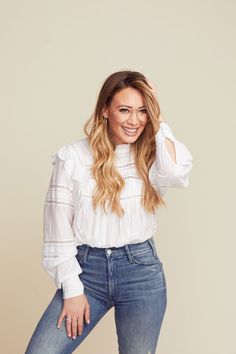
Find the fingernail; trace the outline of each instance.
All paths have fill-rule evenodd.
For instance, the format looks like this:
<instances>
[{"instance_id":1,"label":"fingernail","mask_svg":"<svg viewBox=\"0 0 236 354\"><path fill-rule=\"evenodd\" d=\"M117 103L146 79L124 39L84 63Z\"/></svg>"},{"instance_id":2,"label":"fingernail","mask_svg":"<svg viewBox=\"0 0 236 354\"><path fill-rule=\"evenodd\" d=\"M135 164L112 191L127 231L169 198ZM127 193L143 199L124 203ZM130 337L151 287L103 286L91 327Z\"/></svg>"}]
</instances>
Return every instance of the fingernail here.
<instances>
[{"instance_id":1,"label":"fingernail","mask_svg":"<svg viewBox=\"0 0 236 354\"><path fill-rule=\"evenodd\" d=\"M75 339L75 336L73 336L73 339Z\"/></svg>"},{"instance_id":2,"label":"fingernail","mask_svg":"<svg viewBox=\"0 0 236 354\"><path fill-rule=\"evenodd\" d=\"M90 324L90 320L88 320L87 323Z\"/></svg>"},{"instance_id":3,"label":"fingernail","mask_svg":"<svg viewBox=\"0 0 236 354\"><path fill-rule=\"evenodd\" d=\"M68 334L69 337L71 337L71 334Z\"/></svg>"},{"instance_id":4,"label":"fingernail","mask_svg":"<svg viewBox=\"0 0 236 354\"><path fill-rule=\"evenodd\" d=\"M57 328L59 329L60 327L58 324Z\"/></svg>"},{"instance_id":5,"label":"fingernail","mask_svg":"<svg viewBox=\"0 0 236 354\"><path fill-rule=\"evenodd\" d=\"M79 332L79 335L81 335L81 332Z\"/></svg>"}]
</instances>

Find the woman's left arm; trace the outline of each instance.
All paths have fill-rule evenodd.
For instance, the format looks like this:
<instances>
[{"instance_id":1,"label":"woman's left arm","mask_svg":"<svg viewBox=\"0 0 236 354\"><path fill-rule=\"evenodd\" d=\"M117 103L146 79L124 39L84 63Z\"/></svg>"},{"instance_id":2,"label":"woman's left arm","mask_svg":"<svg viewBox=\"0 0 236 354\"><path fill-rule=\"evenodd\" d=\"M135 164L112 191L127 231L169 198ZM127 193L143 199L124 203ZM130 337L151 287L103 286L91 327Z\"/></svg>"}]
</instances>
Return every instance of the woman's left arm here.
<instances>
[{"instance_id":1,"label":"woman's left arm","mask_svg":"<svg viewBox=\"0 0 236 354\"><path fill-rule=\"evenodd\" d=\"M175 145L174 144L168 137L166 137L165 142L167 149L172 158L172 159L175 163L177 162L176 159ZM159 119L160 123L165 122L164 118L163 117L161 112L160 111Z\"/></svg>"},{"instance_id":2,"label":"woman's left arm","mask_svg":"<svg viewBox=\"0 0 236 354\"><path fill-rule=\"evenodd\" d=\"M190 152L184 143L176 139L170 127L163 117L160 111L159 117L160 127L158 131L155 136L156 146L156 168L149 174L154 173L154 178L159 187L163 195L165 194L166 188L171 186L176 187L187 187L189 180L189 175L193 165L193 158ZM154 97L158 100L157 95L157 91L155 85L149 79L147 81L152 90Z\"/></svg>"},{"instance_id":3,"label":"woman's left arm","mask_svg":"<svg viewBox=\"0 0 236 354\"><path fill-rule=\"evenodd\" d=\"M178 140L174 135L170 127L167 122L165 122L163 117L160 113L159 120L160 118L160 128L156 134L155 138L156 142L156 163L157 168L156 172L157 182L160 186L167 187L173 186L174 187L188 187L189 173L192 168L193 164L192 162L193 158L190 152L184 143Z\"/></svg>"}]
</instances>

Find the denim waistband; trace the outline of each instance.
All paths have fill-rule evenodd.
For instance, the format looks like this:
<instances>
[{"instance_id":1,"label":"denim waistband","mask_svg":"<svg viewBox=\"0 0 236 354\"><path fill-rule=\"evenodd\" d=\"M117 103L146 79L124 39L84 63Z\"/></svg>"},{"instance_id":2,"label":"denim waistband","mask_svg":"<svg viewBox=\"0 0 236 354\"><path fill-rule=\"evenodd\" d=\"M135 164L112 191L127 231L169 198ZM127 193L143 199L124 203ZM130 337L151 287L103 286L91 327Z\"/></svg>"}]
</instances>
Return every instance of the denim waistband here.
<instances>
[{"instance_id":1,"label":"denim waistband","mask_svg":"<svg viewBox=\"0 0 236 354\"><path fill-rule=\"evenodd\" d=\"M132 254L140 253L149 249L152 249L155 256L157 255L155 244L153 237L153 236L142 242L130 244L125 244L124 246L116 247L106 247L102 248L98 247L93 247L87 244L78 245L77 247L78 251L81 250L84 252L86 258L88 253L93 253L91 254L99 256L103 256L105 255L110 257L111 253L113 258L118 256L127 255L130 259Z\"/></svg>"}]
</instances>

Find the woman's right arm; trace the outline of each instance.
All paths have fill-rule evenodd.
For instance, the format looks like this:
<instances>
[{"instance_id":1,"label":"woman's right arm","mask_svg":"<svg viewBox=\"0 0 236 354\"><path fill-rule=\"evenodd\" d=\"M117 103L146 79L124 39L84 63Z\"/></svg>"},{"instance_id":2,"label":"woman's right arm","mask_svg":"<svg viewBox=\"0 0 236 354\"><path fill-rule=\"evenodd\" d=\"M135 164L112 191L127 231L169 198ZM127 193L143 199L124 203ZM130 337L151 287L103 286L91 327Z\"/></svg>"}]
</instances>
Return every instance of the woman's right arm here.
<instances>
[{"instance_id":1,"label":"woman's right arm","mask_svg":"<svg viewBox=\"0 0 236 354\"><path fill-rule=\"evenodd\" d=\"M68 336L76 336L77 332L82 332L83 328L83 319L84 313L87 323L89 320L89 304L85 296L80 296L84 294L84 286L78 275L83 272L76 258L77 250L72 225L74 214L74 200L73 191L75 182L70 171L72 171L76 162L76 153L70 145L64 145L53 157L53 164L54 166L46 196L44 206L44 231L42 255L42 264L47 273L52 277L57 288L62 288L64 302L64 306L58 321L59 328L65 316L69 316L78 321L76 328L70 321L66 321L66 324Z\"/></svg>"},{"instance_id":2,"label":"woman's right arm","mask_svg":"<svg viewBox=\"0 0 236 354\"><path fill-rule=\"evenodd\" d=\"M56 288L63 288L63 297L64 299L84 293L84 288L79 276L82 270L76 258L77 250L74 239L74 234L72 228L72 224L74 212L73 191L73 181L69 175L65 168L65 161L57 156L53 163L54 167L46 195L44 206L44 220L43 224L44 228L44 232L42 256L42 263L43 267L49 275L53 277Z\"/></svg>"}]
</instances>

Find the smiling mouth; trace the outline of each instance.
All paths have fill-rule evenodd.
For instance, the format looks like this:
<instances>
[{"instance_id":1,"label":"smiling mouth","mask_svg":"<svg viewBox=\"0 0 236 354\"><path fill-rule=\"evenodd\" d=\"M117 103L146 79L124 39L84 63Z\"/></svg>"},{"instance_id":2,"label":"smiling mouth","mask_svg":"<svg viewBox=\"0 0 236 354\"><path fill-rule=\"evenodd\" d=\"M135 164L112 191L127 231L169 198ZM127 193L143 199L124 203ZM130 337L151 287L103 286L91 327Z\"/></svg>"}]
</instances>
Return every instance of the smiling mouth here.
<instances>
[{"instance_id":1,"label":"smiling mouth","mask_svg":"<svg viewBox=\"0 0 236 354\"><path fill-rule=\"evenodd\" d=\"M125 132L126 133L129 135L135 135L139 128L134 128L136 129L132 128L127 128L122 126L122 128Z\"/></svg>"}]
</instances>

